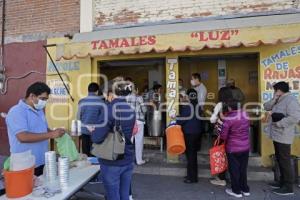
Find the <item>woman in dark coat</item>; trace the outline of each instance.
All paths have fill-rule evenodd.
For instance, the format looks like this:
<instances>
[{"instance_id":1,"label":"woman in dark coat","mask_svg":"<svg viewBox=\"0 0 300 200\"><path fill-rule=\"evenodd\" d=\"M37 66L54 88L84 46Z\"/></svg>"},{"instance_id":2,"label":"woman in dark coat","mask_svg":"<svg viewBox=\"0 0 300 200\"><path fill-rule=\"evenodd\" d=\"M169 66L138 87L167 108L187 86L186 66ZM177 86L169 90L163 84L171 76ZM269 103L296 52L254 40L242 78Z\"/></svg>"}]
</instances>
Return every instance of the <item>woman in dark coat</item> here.
<instances>
[{"instance_id":1,"label":"woman in dark coat","mask_svg":"<svg viewBox=\"0 0 300 200\"><path fill-rule=\"evenodd\" d=\"M180 114L177 120L177 124L181 125L184 135L186 147L187 169L187 175L184 181L186 183L198 183L198 171L197 156L197 152L199 148L199 141L201 137L201 132L203 124L200 118L201 114L201 106L198 105L197 94L196 90L190 88L187 92L187 97L186 101L181 104L179 108Z\"/></svg>"}]
</instances>

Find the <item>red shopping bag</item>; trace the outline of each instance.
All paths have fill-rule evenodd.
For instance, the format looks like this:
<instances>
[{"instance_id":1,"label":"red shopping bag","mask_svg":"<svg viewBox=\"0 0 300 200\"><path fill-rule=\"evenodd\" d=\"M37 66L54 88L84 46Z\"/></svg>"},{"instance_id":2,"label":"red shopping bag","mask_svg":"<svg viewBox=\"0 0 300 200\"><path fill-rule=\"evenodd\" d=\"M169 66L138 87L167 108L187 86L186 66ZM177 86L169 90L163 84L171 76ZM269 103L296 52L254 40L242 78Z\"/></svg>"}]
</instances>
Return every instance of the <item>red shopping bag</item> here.
<instances>
[{"instance_id":1,"label":"red shopping bag","mask_svg":"<svg viewBox=\"0 0 300 200\"><path fill-rule=\"evenodd\" d=\"M220 137L218 137L214 144L214 146L209 150L210 156L210 161L211 175L214 175L219 174L227 170L228 166L227 158L225 148L225 144L220 144Z\"/></svg>"},{"instance_id":2,"label":"red shopping bag","mask_svg":"<svg viewBox=\"0 0 300 200\"><path fill-rule=\"evenodd\" d=\"M138 126L137 122L135 122L132 133L132 136L135 136L138 132Z\"/></svg>"}]
</instances>

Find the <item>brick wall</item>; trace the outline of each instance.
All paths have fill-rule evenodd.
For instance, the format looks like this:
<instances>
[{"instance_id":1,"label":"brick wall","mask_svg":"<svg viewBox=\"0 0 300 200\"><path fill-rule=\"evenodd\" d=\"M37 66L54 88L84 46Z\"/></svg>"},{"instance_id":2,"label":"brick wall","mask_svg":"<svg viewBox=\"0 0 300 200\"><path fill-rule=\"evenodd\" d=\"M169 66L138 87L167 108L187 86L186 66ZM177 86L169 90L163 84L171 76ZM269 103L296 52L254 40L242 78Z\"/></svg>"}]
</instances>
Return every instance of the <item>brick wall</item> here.
<instances>
[{"instance_id":1,"label":"brick wall","mask_svg":"<svg viewBox=\"0 0 300 200\"><path fill-rule=\"evenodd\" d=\"M38 41L36 42L14 43L5 45L5 57L6 75L9 77L17 77L22 76L26 74L31 71L37 71L42 73L46 73L46 67L45 67L47 58L42 46L46 44L46 41ZM0 94L0 112L4 112L7 113L10 108L14 105L18 103L19 99L24 98L27 87L33 83L37 81L46 81L46 76L41 74L33 73L22 79L10 79L8 82L7 93L4 95ZM4 119L0 117L0 155L9 155L9 149L7 131L6 125Z\"/></svg>"},{"instance_id":2,"label":"brick wall","mask_svg":"<svg viewBox=\"0 0 300 200\"><path fill-rule=\"evenodd\" d=\"M231 15L243 15L258 12L267 12L291 10L300 8L299 4L299 0L212 0L208 1L200 0L124 0L120 1L112 0L94 0L95 6L95 14L94 23L96 27L115 25L123 25L150 22L157 22L167 20L186 19L198 17L202 18Z\"/></svg>"},{"instance_id":3,"label":"brick wall","mask_svg":"<svg viewBox=\"0 0 300 200\"><path fill-rule=\"evenodd\" d=\"M70 33L79 32L80 26L79 22L80 16L80 0L6 0L6 30L5 37L11 38L23 36L23 38L27 37L28 40L41 37L41 34L44 38L52 34L60 35L58 33ZM1 14L0 19L2 19L2 0L0 0L0 12Z\"/></svg>"}]
</instances>

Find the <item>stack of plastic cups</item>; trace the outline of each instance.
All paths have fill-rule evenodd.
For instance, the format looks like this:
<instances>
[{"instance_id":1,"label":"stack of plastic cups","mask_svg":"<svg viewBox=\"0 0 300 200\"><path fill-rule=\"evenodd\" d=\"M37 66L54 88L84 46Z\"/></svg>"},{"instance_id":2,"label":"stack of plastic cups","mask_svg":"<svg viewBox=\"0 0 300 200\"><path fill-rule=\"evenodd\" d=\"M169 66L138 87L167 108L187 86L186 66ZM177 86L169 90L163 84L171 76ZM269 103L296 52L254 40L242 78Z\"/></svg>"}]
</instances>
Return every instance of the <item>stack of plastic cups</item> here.
<instances>
[{"instance_id":1,"label":"stack of plastic cups","mask_svg":"<svg viewBox=\"0 0 300 200\"><path fill-rule=\"evenodd\" d=\"M45 157L46 173L46 178L49 183L52 183L56 181L57 176L57 172L56 157L56 152L54 151L49 151L45 153Z\"/></svg>"},{"instance_id":2,"label":"stack of plastic cups","mask_svg":"<svg viewBox=\"0 0 300 200\"><path fill-rule=\"evenodd\" d=\"M58 162L59 178L59 182L62 190L63 190L67 189L69 181L69 161L68 157L60 157Z\"/></svg>"}]
</instances>

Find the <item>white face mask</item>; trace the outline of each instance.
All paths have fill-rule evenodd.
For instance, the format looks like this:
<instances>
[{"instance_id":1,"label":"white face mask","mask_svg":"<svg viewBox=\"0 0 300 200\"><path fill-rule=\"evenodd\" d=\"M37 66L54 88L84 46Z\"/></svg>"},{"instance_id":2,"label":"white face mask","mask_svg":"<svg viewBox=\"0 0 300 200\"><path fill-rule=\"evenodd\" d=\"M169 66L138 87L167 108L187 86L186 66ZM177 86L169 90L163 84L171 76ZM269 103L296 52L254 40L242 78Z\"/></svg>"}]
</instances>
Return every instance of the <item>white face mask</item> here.
<instances>
[{"instance_id":1,"label":"white face mask","mask_svg":"<svg viewBox=\"0 0 300 200\"><path fill-rule=\"evenodd\" d=\"M180 84L178 87L179 91L180 90L183 88Z\"/></svg>"},{"instance_id":2,"label":"white face mask","mask_svg":"<svg viewBox=\"0 0 300 200\"><path fill-rule=\"evenodd\" d=\"M191 80L190 82L192 86L195 86L196 85L195 80Z\"/></svg>"},{"instance_id":3,"label":"white face mask","mask_svg":"<svg viewBox=\"0 0 300 200\"><path fill-rule=\"evenodd\" d=\"M40 110L44 109L47 103L48 102L40 99L39 99L37 104L34 104L34 108L38 110Z\"/></svg>"}]
</instances>

